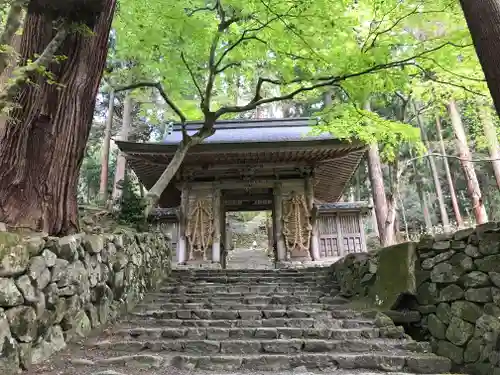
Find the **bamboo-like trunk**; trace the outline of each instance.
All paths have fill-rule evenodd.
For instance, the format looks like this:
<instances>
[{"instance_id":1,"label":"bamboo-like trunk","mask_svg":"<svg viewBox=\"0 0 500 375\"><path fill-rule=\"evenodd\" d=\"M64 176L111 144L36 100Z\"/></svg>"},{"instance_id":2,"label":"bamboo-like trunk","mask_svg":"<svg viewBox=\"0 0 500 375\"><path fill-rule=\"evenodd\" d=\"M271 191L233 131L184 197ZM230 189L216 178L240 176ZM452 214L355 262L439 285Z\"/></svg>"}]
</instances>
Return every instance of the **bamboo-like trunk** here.
<instances>
[{"instance_id":1,"label":"bamboo-like trunk","mask_svg":"<svg viewBox=\"0 0 500 375\"><path fill-rule=\"evenodd\" d=\"M449 189L451 197L452 205L456 221L458 227L463 227L464 223L462 217L456 193L453 179L451 174L448 160L446 157L447 153L442 134L441 124L439 116L436 116L436 127L439 140L440 147L441 153L443 156L443 163L447 179Z\"/></svg>"},{"instance_id":2,"label":"bamboo-like trunk","mask_svg":"<svg viewBox=\"0 0 500 375\"><path fill-rule=\"evenodd\" d=\"M465 132L458 109L454 100L450 100L447 107L453 128L455 133L457 148L459 155L467 186L468 193L471 200L475 218L477 224L482 224L488 221L487 215L482 198L482 194L477 177L474 166L471 160L471 154L469 149Z\"/></svg>"},{"instance_id":3,"label":"bamboo-like trunk","mask_svg":"<svg viewBox=\"0 0 500 375\"><path fill-rule=\"evenodd\" d=\"M101 164L100 187L100 202L105 205L107 201L108 197L108 185L109 163L111 133L113 121L114 107L114 92L112 89L109 94L109 105L105 128L101 154Z\"/></svg>"},{"instance_id":4,"label":"bamboo-like trunk","mask_svg":"<svg viewBox=\"0 0 500 375\"><path fill-rule=\"evenodd\" d=\"M434 186L438 200L440 215L443 226L445 230L449 230L449 220L443 193L442 191L441 182L440 182L435 160L433 156L429 156L427 159L429 163L429 167L433 181ZM417 115L417 122L419 127L421 131L421 136L424 143L428 151L431 152L433 151L431 150L423 117L419 113L419 106L413 101L414 110Z\"/></svg>"}]
</instances>

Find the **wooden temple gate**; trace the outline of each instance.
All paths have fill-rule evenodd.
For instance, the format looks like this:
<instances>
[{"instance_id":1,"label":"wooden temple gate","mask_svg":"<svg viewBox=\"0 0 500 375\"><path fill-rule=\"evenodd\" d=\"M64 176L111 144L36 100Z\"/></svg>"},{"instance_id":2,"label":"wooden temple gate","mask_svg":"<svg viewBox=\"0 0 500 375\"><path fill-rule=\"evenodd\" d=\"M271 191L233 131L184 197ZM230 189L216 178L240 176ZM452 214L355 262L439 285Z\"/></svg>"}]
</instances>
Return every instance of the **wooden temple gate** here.
<instances>
[{"instance_id":1,"label":"wooden temple gate","mask_svg":"<svg viewBox=\"0 0 500 375\"><path fill-rule=\"evenodd\" d=\"M229 245L226 233L225 212L272 210L272 245L276 261L305 261L336 257L349 252L363 251L365 247L360 205L347 207L341 203L323 203L337 201L366 150L365 146L355 142L343 142L329 136L308 136L311 119L294 119L241 121L237 120L217 122L216 133L203 144L194 146L187 155L174 180L161 196L159 211L165 207L175 207L175 215L170 214L170 229L177 227L176 243L177 263L182 264L212 263L220 264ZM146 188L151 188L172 157L182 136L181 127L174 128L172 135L161 144L144 144L128 142L118 142L118 146L126 155L132 167ZM201 123L187 124L187 131L198 129Z\"/></svg>"}]
</instances>

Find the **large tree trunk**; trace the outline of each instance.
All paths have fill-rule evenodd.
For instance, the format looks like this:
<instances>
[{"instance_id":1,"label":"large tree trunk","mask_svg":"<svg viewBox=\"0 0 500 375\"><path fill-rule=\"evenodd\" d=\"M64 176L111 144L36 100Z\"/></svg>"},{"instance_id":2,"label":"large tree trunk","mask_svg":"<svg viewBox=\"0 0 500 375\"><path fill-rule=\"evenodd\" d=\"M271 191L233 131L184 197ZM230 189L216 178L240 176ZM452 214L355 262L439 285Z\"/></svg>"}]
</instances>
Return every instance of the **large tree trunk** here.
<instances>
[{"instance_id":1,"label":"large tree trunk","mask_svg":"<svg viewBox=\"0 0 500 375\"><path fill-rule=\"evenodd\" d=\"M481 64L498 114L500 114L500 54L498 53L500 46L500 0L460 0L464 15L471 33L475 48Z\"/></svg>"},{"instance_id":2,"label":"large tree trunk","mask_svg":"<svg viewBox=\"0 0 500 375\"><path fill-rule=\"evenodd\" d=\"M447 154L442 134L441 124L439 116L436 116L436 128L440 146L441 153L444 157L442 159L446 174L448 184L454 213L458 228L464 225L458 201L456 194L454 183L450 170L448 159L446 158Z\"/></svg>"},{"instance_id":3,"label":"large tree trunk","mask_svg":"<svg viewBox=\"0 0 500 375\"><path fill-rule=\"evenodd\" d=\"M459 155L467 186L468 193L471 200L474 213L477 224L482 224L488 221L487 214L485 209L479 184L471 158L471 154L469 149L465 132L460 115L457 108L455 101L451 100L448 104L448 111L450 116L456 139L457 148Z\"/></svg>"},{"instance_id":4,"label":"large tree trunk","mask_svg":"<svg viewBox=\"0 0 500 375\"><path fill-rule=\"evenodd\" d=\"M479 111L485 137L488 144L489 155L492 160L492 164L498 188L500 189L500 149L498 140L498 136L496 130L491 114L491 110L489 106L485 105L480 105Z\"/></svg>"},{"instance_id":5,"label":"large tree trunk","mask_svg":"<svg viewBox=\"0 0 500 375\"><path fill-rule=\"evenodd\" d=\"M102 144L101 159L100 191L100 202L105 205L108 199L108 186L109 164L110 145L112 125L113 125L114 105L114 91L110 89L109 98L109 105L103 142Z\"/></svg>"},{"instance_id":6,"label":"large tree trunk","mask_svg":"<svg viewBox=\"0 0 500 375\"><path fill-rule=\"evenodd\" d=\"M108 36L117 0L104 0L105 5L95 24L92 35L81 33L70 35L57 53L68 58L64 61L49 66L61 86L50 84L42 77L35 78L36 84L23 86L18 99L19 107L12 112L12 118L0 131L0 220L11 226L43 231L53 235L60 235L77 232L79 228L78 221L77 192L78 175L92 121L96 96L106 60ZM52 20L42 15L28 14L25 24L21 44L21 55L24 60L31 59L42 52L54 35Z\"/></svg>"},{"instance_id":7,"label":"large tree trunk","mask_svg":"<svg viewBox=\"0 0 500 375\"><path fill-rule=\"evenodd\" d=\"M432 156L428 156L429 168L432 176L435 189L438 200L439 207L441 220L443 226L446 231L450 229L449 224L449 220L443 193L434 157ZM421 132L421 136L424 143L427 149L432 153L430 146L424 121L422 117L419 113L419 106L415 103L413 103L415 111L417 115L417 122Z\"/></svg>"},{"instance_id":8,"label":"large tree trunk","mask_svg":"<svg viewBox=\"0 0 500 375\"><path fill-rule=\"evenodd\" d=\"M113 200L113 204L118 203L121 199L123 192L124 183L126 171L126 159L123 153L120 151L117 156L116 165L113 188L112 196ZM127 92L124 102L123 109L123 113L122 126L120 131L119 140L123 141L127 141L130 132L132 120L133 103L131 95L131 92Z\"/></svg>"}]
</instances>

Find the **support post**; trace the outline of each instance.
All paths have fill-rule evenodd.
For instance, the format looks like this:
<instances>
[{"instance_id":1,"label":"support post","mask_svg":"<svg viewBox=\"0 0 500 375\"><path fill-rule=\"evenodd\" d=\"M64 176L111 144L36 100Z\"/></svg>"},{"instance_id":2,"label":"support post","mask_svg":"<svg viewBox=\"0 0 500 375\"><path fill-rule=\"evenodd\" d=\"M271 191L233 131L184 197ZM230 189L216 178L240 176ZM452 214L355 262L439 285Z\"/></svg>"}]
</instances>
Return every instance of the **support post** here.
<instances>
[{"instance_id":1,"label":"support post","mask_svg":"<svg viewBox=\"0 0 500 375\"><path fill-rule=\"evenodd\" d=\"M212 255L212 263L220 263L221 233L221 209L222 211L221 202L221 193L220 188L214 186L213 195L213 232Z\"/></svg>"},{"instance_id":2,"label":"support post","mask_svg":"<svg viewBox=\"0 0 500 375\"><path fill-rule=\"evenodd\" d=\"M343 238L341 223L340 213L337 212L336 217L336 226L337 230L338 242L339 256L341 257L345 256L345 252Z\"/></svg>"},{"instance_id":3,"label":"support post","mask_svg":"<svg viewBox=\"0 0 500 375\"><path fill-rule=\"evenodd\" d=\"M187 247L186 232L188 211L189 193L188 186L184 185L181 192L181 203L179 209L179 230L177 250L177 257L178 264L185 264L187 259Z\"/></svg>"},{"instance_id":4,"label":"support post","mask_svg":"<svg viewBox=\"0 0 500 375\"><path fill-rule=\"evenodd\" d=\"M278 257L277 261L282 261L286 260L286 249L285 242L283 234L283 210L282 206L283 204L282 187L280 181L274 185L273 196L274 194L274 223L276 236L277 256Z\"/></svg>"},{"instance_id":5,"label":"support post","mask_svg":"<svg viewBox=\"0 0 500 375\"><path fill-rule=\"evenodd\" d=\"M317 223L317 211L314 205L313 177L310 174L305 177L305 189L306 201L310 217L311 230L310 241L310 254L313 261L317 261L320 260L319 249L319 242L317 236L317 229L316 231Z\"/></svg>"}]
</instances>

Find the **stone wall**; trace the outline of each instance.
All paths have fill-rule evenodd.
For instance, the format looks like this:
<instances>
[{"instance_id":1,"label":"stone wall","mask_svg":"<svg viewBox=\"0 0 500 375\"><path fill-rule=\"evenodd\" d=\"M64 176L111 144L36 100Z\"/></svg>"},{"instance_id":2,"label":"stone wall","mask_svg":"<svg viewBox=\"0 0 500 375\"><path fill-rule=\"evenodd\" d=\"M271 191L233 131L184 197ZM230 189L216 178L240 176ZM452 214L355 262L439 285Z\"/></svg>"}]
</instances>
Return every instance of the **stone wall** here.
<instances>
[{"instance_id":1,"label":"stone wall","mask_svg":"<svg viewBox=\"0 0 500 375\"><path fill-rule=\"evenodd\" d=\"M423 238L418 245L419 259L416 270L418 288L417 297L422 318L422 327L428 332L431 344L436 352L451 359L455 364L463 366L471 372L481 374L500 374L500 225L493 223L489 223L473 229L462 230L451 235L441 235L435 238Z\"/></svg>"},{"instance_id":2,"label":"stone wall","mask_svg":"<svg viewBox=\"0 0 500 375\"><path fill-rule=\"evenodd\" d=\"M430 342L434 352L451 359L457 368L473 374L500 374L500 223L489 223L473 229L466 229L454 233L422 238L418 244L407 243L369 253L350 254L332 266L334 277L339 284L343 295L370 301L372 305L388 309L404 308L412 310L410 328L419 327L418 336ZM401 306L401 299L409 295L405 306Z\"/></svg>"},{"instance_id":3,"label":"stone wall","mask_svg":"<svg viewBox=\"0 0 500 375\"><path fill-rule=\"evenodd\" d=\"M0 374L9 374L44 360L57 351L63 349L70 340L87 335L91 330L111 321L143 297L144 293L169 273L170 265L170 240L160 233L101 235L80 234L61 238L43 237L19 237L13 233L0 233Z\"/></svg>"}]
</instances>

